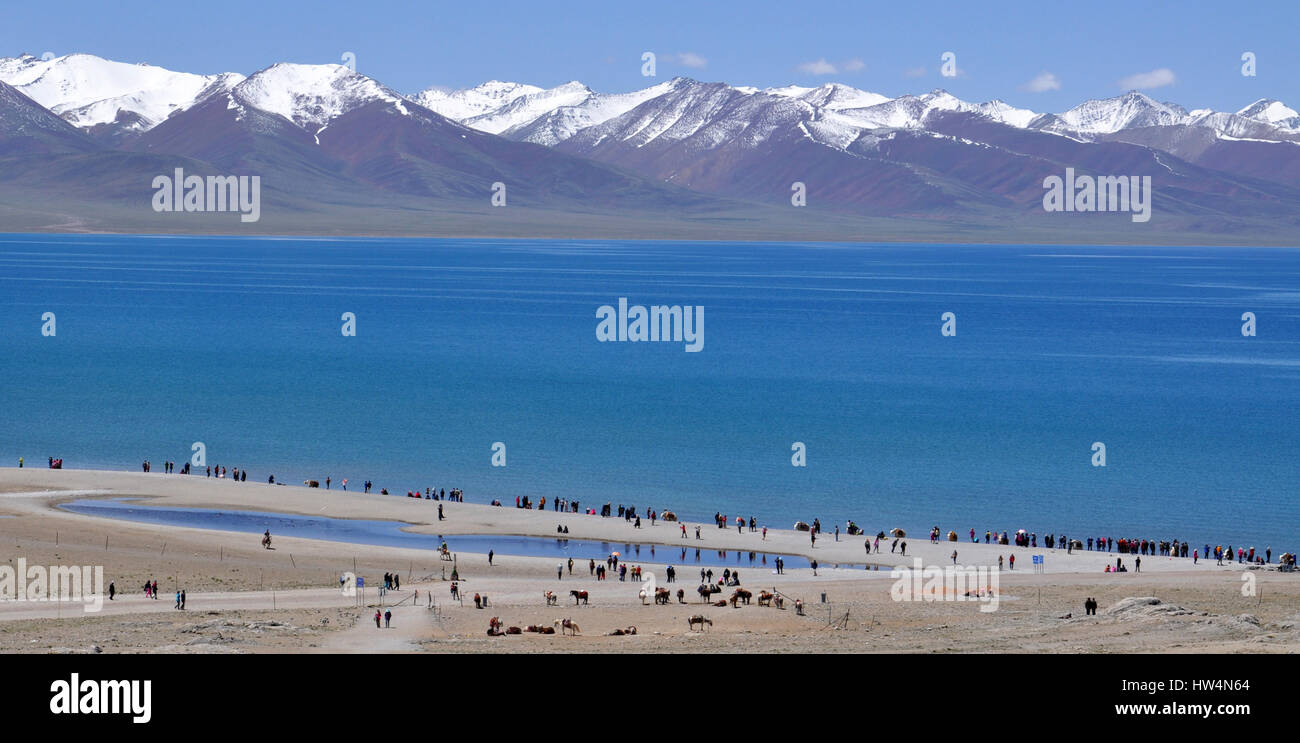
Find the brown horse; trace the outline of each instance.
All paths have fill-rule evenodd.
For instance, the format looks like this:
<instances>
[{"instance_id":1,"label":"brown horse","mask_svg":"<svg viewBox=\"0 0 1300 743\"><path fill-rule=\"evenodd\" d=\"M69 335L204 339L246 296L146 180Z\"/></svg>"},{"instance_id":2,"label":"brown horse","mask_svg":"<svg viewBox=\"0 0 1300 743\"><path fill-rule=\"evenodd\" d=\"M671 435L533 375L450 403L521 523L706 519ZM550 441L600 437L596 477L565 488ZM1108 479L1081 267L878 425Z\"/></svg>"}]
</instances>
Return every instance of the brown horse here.
<instances>
[{"instance_id":1,"label":"brown horse","mask_svg":"<svg viewBox=\"0 0 1300 743\"><path fill-rule=\"evenodd\" d=\"M655 604L666 605L670 602L671 594L670 590L666 588L658 588L655 593Z\"/></svg>"},{"instance_id":2,"label":"brown horse","mask_svg":"<svg viewBox=\"0 0 1300 743\"><path fill-rule=\"evenodd\" d=\"M575 606L579 604L588 604L588 591L584 590L572 590L568 593L575 599Z\"/></svg>"},{"instance_id":3,"label":"brown horse","mask_svg":"<svg viewBox=\"0 0 1300 743\"><path fill-rule=\"evenodd\" d=\"M678 589L677 594L677 598L680 604L685 604L686 602L684 598L685 594L684 589Z\"/></svg>"},{"instance_id":4,"label":"brown horse","mask_svg":"<svg viewBox=\"0 0 1300 743\"><path fill-rule=\"evenodd\" d=\"M771 606L774 595L773 593L765 590L762 590L758 598L758 606Z\"/></svg>"},{"instance_id":5,"label":"brown horse","mask_svg":"<svg viewBox=\"0 0 1300 743\"><path fill-rule=\"evenodd\" d=\"M746 605L749 605L752 597L752 592L742 588L738 588L732 595L731 600L734 606L737 600Z\"/></svg>"},{"instance_id":6,"label":"brown horse","mask_svg":"<svg viewBox=\"0 0 1300 743\"><path fill-rule=\"evenodd\" d=\"M688 629L693 631L696 624L700 624L700 631L704 631L704 626L707 625L712 626L712 621L706 617L701 615L694 615L688 618Z\"/></svg>"}]
</instances>

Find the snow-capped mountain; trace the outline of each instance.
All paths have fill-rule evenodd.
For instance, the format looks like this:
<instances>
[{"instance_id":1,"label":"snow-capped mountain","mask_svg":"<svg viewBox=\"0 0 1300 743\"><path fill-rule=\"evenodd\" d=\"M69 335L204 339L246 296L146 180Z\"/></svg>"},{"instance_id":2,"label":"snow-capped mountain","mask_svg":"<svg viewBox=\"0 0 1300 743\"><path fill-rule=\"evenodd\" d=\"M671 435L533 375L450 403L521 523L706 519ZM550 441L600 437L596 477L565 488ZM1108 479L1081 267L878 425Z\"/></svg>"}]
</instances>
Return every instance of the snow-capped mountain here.
<instances>
[{"instance_id":1,"label":"snow-capped mountain","mask_svg":"<svg viewBox=\"0 0 1300 743\"><path fill-rule=\"evenodd\" d=\"M1062 113L1047 117L1036 124L1036 128L1052 131L1087 134L1110 134L1126 129L1159 126L1172 126L1187 123L1188 110L1174 104L1160 103L1137 91L1131 91L1115 98L1089 100Z\"/></svg>"},{"instance_id":2,"label":"snow-capped mountain","mask_svg":"<svg viewBox=\"0 0 1300 743\"><path fill-rule=\"evenodd\" d=\"M462 121L466 126L494 134L499 134L513 128L524 126L541 116L559 108L578 105L595 95L593 90L578 82L572 81L553 88L526 93L515 97L507 103L493 110L469 118Z\"/></svg>"},{"instance_id":3,"label":"snow-capped mountain","mask_svg":"<svg viewBox=\"0 0 1300 743\"><path fill-rule=\"evenodd\" d=\"M449 91L438 88L429 88L410 97L417 103L441 115L458 121L462 121L494 111L510 103L520 96L542 92L542 88L530 85L492 80L470 89Z\"/></svg>"},{"instance_id":4,"label":"snow-capped mountain","mask_svg":"<svg viewBox=\"0 0 1300 743\"><path fill-rule=\"evenodd\" d=\"M0 82L0 156L19 156L57 152L87 152L96 149L95 144L84 134L53 113L8 84Z\"/></svg>"},{"instance_id":5,"label":"snow-capped mountain","mask_svg":"<svg viewBox=\"0 0 1300 743\"><path fill-rule=\"evenodd\" d=\"M146 131L176 112L186 110L205 97L228 90L241 81L244 76L233 73L206 75L177 72L145 64L129 64L107 60L89 54L73 54L44 60L28 55L0 60L0 80L7 83L77 127L87 129L101 125L120 124L125 130L135 132Z\"/></svg>"},{"instance_id":6,"label":"snow-capped mountain","mask_svg":"<svg viewBox=\"0 0 1300 743\"><path fill-rule=\"evenodd\" d=\"M358 107L376 101L385 102L405 115L407 99L372 79L337 64L314 65L279 63L254 74L233 88L230 95L232 107L246 106L279 115L316 135L329 121Z\"/></svg>"},{"instance_id":7,"label":"snow-capped mountain","mask_svg":"<svg viewBox=\"0 0 1300 743\"><path fill-rule=\"evenodd\" d=\"M1000 101L976 104L963 101L943 90L935 90L919 96L907 95L881 102L870 106L840 109L837 113L866 129L923 129L931 115L948 112L978 114L999 122L1022 128L1038 115L1033 112L1012 107Z\"/></svg>"},{"instance_id":8,"label":"snow-capped mountain","mask_svg":"<svg viewBox=\"0 0 1300 743\"><path fill-rule=\"evenodd\" d=\"M875 93L861 90L837 83L832 83L816 87L789 86L765 89L760 91L768 94L800 99L810 104L830 111L863 108L888 102L891 98Z\"/></svg>"},{"instance_id":9,"label":"snow-capped mountain","mask_svg":"<svg viewBox=\"0 0 1300 743\"><path fill-rule=\"evenodd\" d=\"M1270 220L1300 209L1300 113L1276 100L1262 99L1234 112L1188 109L1135 92L1083 103L1059 114L1039 113L999 101L969 102L942 90L891 97L841 84L760 88L679 78L629 92L603 93L575 81L550 88L496 80L464 90L428 89L409 97L341 65L276 64L252 74L195 75L77 55L48 60L25 56L0 60L0 187L26 173L52 185L73 184L83 193L134 194L150 173L183 162L187 170L262 174L287 204L350 203L354 192L383 205L395 194L435 202L454 201L465 215L486 207L483 196L496 181L510 183L512 205L639 210L650 204L677 210L702 203L789 205L791 182L806 182L810 203L848 213L947 219L953 215L1022 215L1041 200L1043 177L1068 165L1086 171L1160 175L1168 208L1226 225L1224 214L1250 214Z\"/></svg>"},{"instance_id":10,"label":"snow-capped mountain","mask_svg":"<svg viewBox=\"0 0 1300 743\"><path fill-rule=\"evenodd\" d=\"M552 146L572 136L579 131L597 125L622 114L644 102L663 95L683 84L683 80L679 78L669 82L628 93L616 94L604 94L592 92L579 103L561 106L502 131L503 135L514 139Z\"/></svg>"},{"instance_id":11,"label":"snow-capped mountain","mask_svg":"<svg viewBox=\"0 0 1300 743\"><path fill-rule=\"evenodd\" d=\"M1279 101L1270 99L1261 99L1236 112L1237 115L1263 122L1276 126L1292 130L1300 130L1300 113Z\"/></svg>"}]
</instances>

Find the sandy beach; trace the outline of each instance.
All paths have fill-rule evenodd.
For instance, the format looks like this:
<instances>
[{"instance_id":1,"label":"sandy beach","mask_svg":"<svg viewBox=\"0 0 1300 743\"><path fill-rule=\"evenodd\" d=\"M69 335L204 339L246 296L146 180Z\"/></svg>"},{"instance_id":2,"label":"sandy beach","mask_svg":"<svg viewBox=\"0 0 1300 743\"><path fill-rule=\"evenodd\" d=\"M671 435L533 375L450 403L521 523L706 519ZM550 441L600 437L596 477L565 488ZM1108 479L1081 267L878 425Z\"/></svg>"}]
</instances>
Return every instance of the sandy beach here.
<instances>
[{"instance_id":1,"label":"sandy beach","mask_svg":"<svg viewBox=\"0 0 1300 743\"><path fill-rule=\"evenodd\" d=\"M152 473L0 468L0 542L8 565L100 565L119 593L97 613L85 613L78 603L0 600L0 652L709 652L996 652L1000 653L1207 652L1293 652L1300 647L1300 577L1267 568L1143 555L1140 572L1104 573L1117 555L927 540L924 525L860 524L871 534L895 525L909 528L908 554L866 554L862 537L820 535L814 548L807 533L768 523L768 535L704 524L698 541L691 521L684 539L674 522L635 527L621 519L594 516ZM237 510L403 522L410 533L429 535L429 550L274 536L274 550L262 549L258 535L134 522L70 513L58 504L89 498L136 498L151 506ZM455 549L455 535L520 535L552 538L562 524L571 538L643 545L640 554L623 555L628 565L641 565L673 594L666 607L641 600L639 583L593 579L584 560L557 581L555 558L494 555L458 551L450 562L433 550L442 534ZM1017 567L998 572L997 610L981 612L979 601L897 601L891 594L893 566L951 566L954 548L961 566L994 568L1014 553ZM755 603L734 608L704 604L696 593L700 567L672 560L684 548L798 555L819 561L818 572L790 567L778 576L771 565L739 566ZM547 625L566 618L580 625L580 635L486 635L493 616L505 626ZM401 576L401 589L384 595L381 609L392 611L392 628L376 629L373 617L382 602L373 586L386 571ZM367 577L362 596L345 596L338 585L344 571ZM757 605L764 589L787 598L784 609ZM451 600L451 568L458 570L464 602ZM713 623L701 632L687 627L690 616L703 614ZM974 524L948 524L936 517L941 529L965 535ZM144 598L144 581L157 580L161 599ZM663 565L676 564L679 581L665 585ZM575 605L570 590L589 592L589 605ZM173 609L175 591L187 594L186 611ZM1087 596L1099 601L1095 617L1083 613ZM489 607L475 609L473 594L487 595ZM1032 570L1031 556L1044 555L1042 572ZM558 594L558 605L546 605L546 591ZM802 617L792 607L796 598L805 604ZM635 636L609 636L632 626Z\"/></svg>"}]
</instances>

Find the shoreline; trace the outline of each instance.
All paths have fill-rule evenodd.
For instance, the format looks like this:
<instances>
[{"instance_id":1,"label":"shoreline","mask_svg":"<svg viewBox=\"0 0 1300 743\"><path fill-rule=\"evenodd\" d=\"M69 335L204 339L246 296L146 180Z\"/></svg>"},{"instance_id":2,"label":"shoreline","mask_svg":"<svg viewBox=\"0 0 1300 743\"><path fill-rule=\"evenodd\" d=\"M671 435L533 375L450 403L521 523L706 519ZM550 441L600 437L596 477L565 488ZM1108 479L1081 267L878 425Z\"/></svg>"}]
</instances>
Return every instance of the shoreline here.
<instances>
[{"instance_id":1,"label":"shoreline","mask_svg":"<svg viewBox=\"0 0 1300 743\"><path fill-rule=\"evenodd\" d=\"M893 538L880 539L880 552L867 553L862 544L875 541L875 532L852 537L821 532L814 547L807 532L768 527L768 539L762 540L760 532L738 531L701 522L701 540L694 537L696 522L644 522L640 529L618 517L479 504L287 485L241 482L195 475L68 469L0 468L0 513L25 482L38 485L20 497L47 502L41 512L118 524L125 522L160 531L185 528L205 532L242 533L194 526L171 526L140 521L76 514L57 507L73 499L147 499L145 506L259 512L310 517L398 522L405 533L434 536L478 535L556 538L556 525L566 525L570 532L559 538L668 548L799 556L826 565L911 567L915 558L937 565L949 564L952 550L957 550L961 564L990 566L1014 554L1023 571L1031 572L1032 555L1044 556L1043 573L1101 573L1119 557L1128 568L1139 557L1145 570L1276 569L1278 554L1265 566L1225 561L1221 566L1203 557L1194 565L1191 558L1082 549L1069 552L1064 548L1024 547L941 538L936 544L910 533L899 541L907 543L907 554L883 551ZM367 543L314 540L336 544L384 547ZM437 521L437 506L442 505L448 519ZM687 523L687 537L681 538L679 523ZM671 564L666 560L642 560L652 564Z\"/></svg>"},{"instance_id":2,"label":"shoreline","mask_svg":"<svg viewBox=\"0 0 1300 743\"><path fill-rule=\"evenodd\" d=\"M333 653L559 653L1058 652L1294 652L1300 648L1300 582L1295 574L1171 558L1144 558L1141 572L1103 573L1115 554L1047 550L1044 573L1029 569L1031 550L986 544L958 546L963 565L992 565L1013 550L1025 567L995 572L999 604L986 614L981 601L945 594L945 600L902 600L893 596L892 566L948 566L953 544L911 540L906 558L883 552L881 570L831 567L865 557L860 541L819 539L814 549L805 533L771 529L765 542L759 534L704 527L701 541L672 538L681 529L671 522L635 529L621 519L510 508L442 501L447 520L438 523L436 504L398 496L379 496L158 474L0 468L0 543L12 567L20 557L30 566L95 565L117 586L117 597L94 614L68 603L0 600L0 652ZM648 583L591 576L585 559L570 572L554 558L497 554L490 565L485 555L461 550L454 561L441 561L436 551L274 535L273 550L261 548L258 534L110 519L62 511L58 503L85 498L145 497L150 504L406 522L410 534L444 534L453 548L458 533L554 538L557 521L569 525L571 539L749 551L811 555L822 564L815 576L810 568L735 565L756 599L763 590L786 596L785 609L758 605L717 606L733 589L705 601L697 595L699 565L677 562L677 583L656 583L672 592L667 606L640 598ZM566 617L582 625L581 635L484 636L493 616L507 626L547 625ZM340 575L365 576L366 588L354 597L339 591ZM664 579L655 562L627 555L620 562ZM401 588L381 596L374 588L386 573L400 576ZM392 611L393 630L372 626L375 611ZM688 618L699 614L714 622L706 633L688 627ZM1096 597L1103 611L1085 618L1081 607L1085 597ZM162 599L146 599L138 586L156 580ZM172 596L183 589L189 597L185 611L174 609ZM450 595L452 568L459 570L460 601ZM1259 584L1259 597L1243 593L1244 580ZM637 636L612 636L613 630L637 627ZM590 604L580 604L569 592L588 592ZM490 606L476 609L474 595L490 598Z\"/></svg>"}]
</instances>

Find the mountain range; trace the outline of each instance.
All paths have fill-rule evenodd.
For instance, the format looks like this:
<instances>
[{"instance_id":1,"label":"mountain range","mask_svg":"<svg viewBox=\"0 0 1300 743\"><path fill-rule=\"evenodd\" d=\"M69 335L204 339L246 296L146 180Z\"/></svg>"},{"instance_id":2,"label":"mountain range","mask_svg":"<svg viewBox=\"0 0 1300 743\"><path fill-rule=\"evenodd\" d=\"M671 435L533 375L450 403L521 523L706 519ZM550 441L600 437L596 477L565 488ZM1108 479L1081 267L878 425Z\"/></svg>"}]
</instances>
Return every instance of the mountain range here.
<instances>
[{"instance_id":1,"label":"mountain range","mask_svg":"<svg viewBox=\"0 0 1300 743\"><path fill-rule=\"evenodd\" d=\"M248 76L232 73L200 75L76 54L46 60L27 55L0 59L0 230L233 231L248 229L220 214L158 214L149 207L152 178L179 168L197 175L261 175L263 221L250 226L267 233L664 237L883 240L1290 243L1300 230L1300 113L1277 100L1258 100L1234 112L1188 109L1135 91L1054 113L1033 112L998 101L971 103L940 90L894 98L840 84L762 89L677 78L625 93L599 93L576 81L549 88L494 80L466 90L429 89L404 94L344 66L277 63ZM1121 215L1045 213L1043 179L1068 168L1095 175L1152 176L1155 216L1140 227ZM494 184L504 184L507 209L493 206ZM792 206L795 183L804 184L807 207Z\"/></svg>"}]
</instances>

